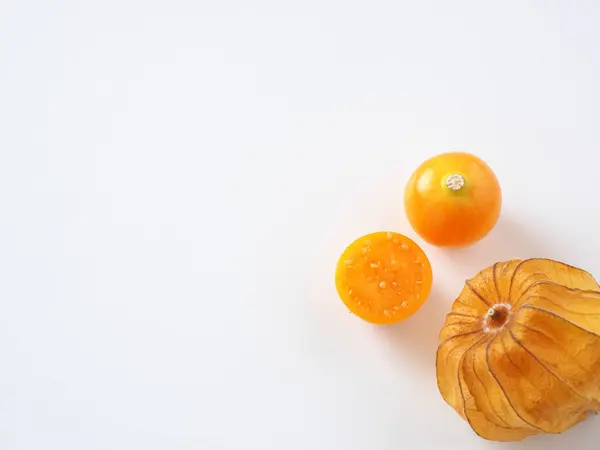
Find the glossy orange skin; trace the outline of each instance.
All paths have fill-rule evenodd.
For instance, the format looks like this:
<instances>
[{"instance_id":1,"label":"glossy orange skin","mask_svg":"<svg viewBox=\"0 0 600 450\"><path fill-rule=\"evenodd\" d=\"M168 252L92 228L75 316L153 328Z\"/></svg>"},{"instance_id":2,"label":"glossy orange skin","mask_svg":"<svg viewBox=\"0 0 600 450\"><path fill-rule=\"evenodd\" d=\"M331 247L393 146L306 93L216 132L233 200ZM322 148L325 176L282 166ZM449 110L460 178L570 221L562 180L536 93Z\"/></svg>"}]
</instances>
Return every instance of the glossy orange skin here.
<instances>
[{"instance_id":1,"label":"glossy orange skin","mask_svg":"<svg viewBox=\"0 0 600 450\"><path fill-rule=\"evenodd\" d=\"M394 232L377 232L360 237L347 247L340 257L336 269L335 278L336 288L339 296L349 310L357 316L366 321L377 324L393 324L405 319L417 311L428 297L432 283L432 272L430 263L426 255L416 243L407 237Z\"/></svg>"},{"instance_id":2,"label":"glossy orange skin","mask_svg":"<svg viewBox=\"0 0 600 450\"><path fill-rule=\"evenodd\" d=\"M404 198L405 209L409 222L418 235L432 245L461 247L475 243L484 237L493 229L500 215L502 204L501 187L495 174L487 164L475 155L459 152L451 152L435 156L422 163L411 176L406 186ZM452 190L446 184L447 177L454 174L460 174L464 180L464 186L458 190Z\"/></svg>"}]
</instances>

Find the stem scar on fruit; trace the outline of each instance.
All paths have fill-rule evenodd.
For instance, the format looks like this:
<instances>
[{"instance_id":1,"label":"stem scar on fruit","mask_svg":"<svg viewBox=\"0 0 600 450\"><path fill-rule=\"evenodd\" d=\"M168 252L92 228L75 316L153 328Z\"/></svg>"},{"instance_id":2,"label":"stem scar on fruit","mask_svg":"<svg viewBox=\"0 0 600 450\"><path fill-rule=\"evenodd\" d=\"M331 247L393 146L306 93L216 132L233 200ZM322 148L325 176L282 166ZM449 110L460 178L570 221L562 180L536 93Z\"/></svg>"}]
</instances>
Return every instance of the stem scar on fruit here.
<instances>
[{"instance_id":1,"label":"stem scar on fruit","mask_svg":"<svg viewBox=\"0 0 600 450\"><path fill-rule=\"evenodd\" d=\"M347 247L338 260L335 276L336 289L340 298L351 312L366 321L377 324L392 324L407 318L420 308L430 293L432 281L432 272L429 260L423 251L414 241L403 235L391 232L377 232L360 237Z\"/></svg>"},{"instance_id":2,"label":"stem scar on fruit","mask_svg":"<svg viewBox=\"0 0 600 450\"><path fill-rule=\"evenodd\" d=\"M483 160L472 154L460 152L450 152L435 156L422 163L411 176L405 188L404 203L408 220L417 234L430 244L440 246L465 246L477 242L489 233L495 225L501 212L502 198L500 185L493 171Z\"/></svg>"}]
</instances>

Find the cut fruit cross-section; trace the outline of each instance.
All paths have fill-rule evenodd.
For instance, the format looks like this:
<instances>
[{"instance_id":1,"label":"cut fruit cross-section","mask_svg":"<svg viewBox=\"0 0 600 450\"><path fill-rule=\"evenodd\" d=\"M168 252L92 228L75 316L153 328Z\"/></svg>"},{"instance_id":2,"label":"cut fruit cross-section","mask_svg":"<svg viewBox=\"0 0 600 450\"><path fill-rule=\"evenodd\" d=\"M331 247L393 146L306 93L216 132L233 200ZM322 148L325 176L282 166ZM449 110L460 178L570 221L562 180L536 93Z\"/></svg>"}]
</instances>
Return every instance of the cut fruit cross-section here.
<instances>
[{"instance_id":1,"label":"cut fruit cross-section","mask_svg":"<svg viewBox=\"0 0 600 450\"><path fill-rule=\"evenodd\" d=\"M420 247L408 237L392 232L375 232L361 237L348 246L338 261L335 277L336 286L339 296L352 313L369 322L379 324L392 324L407 318L419 309L429 295L432 282L432 274L430 262Z\"/></svg>"}]
</instances>

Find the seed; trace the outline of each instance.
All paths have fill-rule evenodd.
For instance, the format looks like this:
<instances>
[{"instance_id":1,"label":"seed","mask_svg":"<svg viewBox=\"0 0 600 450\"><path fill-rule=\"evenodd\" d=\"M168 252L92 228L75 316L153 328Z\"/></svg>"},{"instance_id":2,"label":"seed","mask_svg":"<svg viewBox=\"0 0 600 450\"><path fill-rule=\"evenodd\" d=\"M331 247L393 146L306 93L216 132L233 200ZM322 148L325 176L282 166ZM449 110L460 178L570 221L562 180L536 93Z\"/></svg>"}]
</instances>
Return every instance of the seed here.
<instances>
[{"instance_id":1,"label":"seed","mask_svg":"<svg viewBox=\"0 0 600 450\"><path fill-rule=\"evenodd\" d=\"M386 288L386 284L387 285L385 281L381 281L379 284L379 287L382 289Z\"/></svg>"}]
</instances>

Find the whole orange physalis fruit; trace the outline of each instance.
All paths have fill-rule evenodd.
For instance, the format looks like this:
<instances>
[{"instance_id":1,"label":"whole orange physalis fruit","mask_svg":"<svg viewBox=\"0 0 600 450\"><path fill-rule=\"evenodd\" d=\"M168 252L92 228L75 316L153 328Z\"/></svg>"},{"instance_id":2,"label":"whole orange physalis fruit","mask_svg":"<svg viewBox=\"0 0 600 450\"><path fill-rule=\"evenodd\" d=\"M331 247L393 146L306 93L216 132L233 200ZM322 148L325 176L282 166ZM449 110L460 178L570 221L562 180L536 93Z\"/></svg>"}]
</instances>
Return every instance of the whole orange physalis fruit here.
<instances>
[{"instance_id":1,"label":"whole orange physalis fruit","mask_svg":"<svg viewBox=\"0 0 600 450\"><path fill-rule=\"evenodd\" d=\"M406 213L409 221L416 233L429 243L438 246L464 246L477 242L489 233L495 225L500 215L502 202L501 189L497 178L492 170L483 160L472 154L460 152L451 152L435 156L422 163L411 176L406 186L404 200Z\"/></svg>"},{"instance_id":2,"label":"whole orange physalis fruit","mask_svg":"<svg viewBox=\"0 0 600 450\"><path fill-rule=\"evenodd\" d=\"M499 262L485 269L468 281L455 301L440 333L436 362L438 387L445 401L468 422L475 433L484 438L497 441L517 441L534 434L563 432L600 410L600 287L592 275L585 271L560 262L547 259L528 259Z\"/></svg>"},{"instance_id":3,"label":"whole orange physalis fruit","mask_svg":"<svg viewBox=\"0 0 600 450\"><path fill-rule=\"evenodd\" d=\"M340 257L336 266L335 281L338 294L348 309L357 316L369 322L377 324L392 324L407 318L418 310L429 295L432 283L432 272L429 260L420 247L408 237L394 232L376 232L358 238L346 248Z\"/></svg>"}]
</instances>

